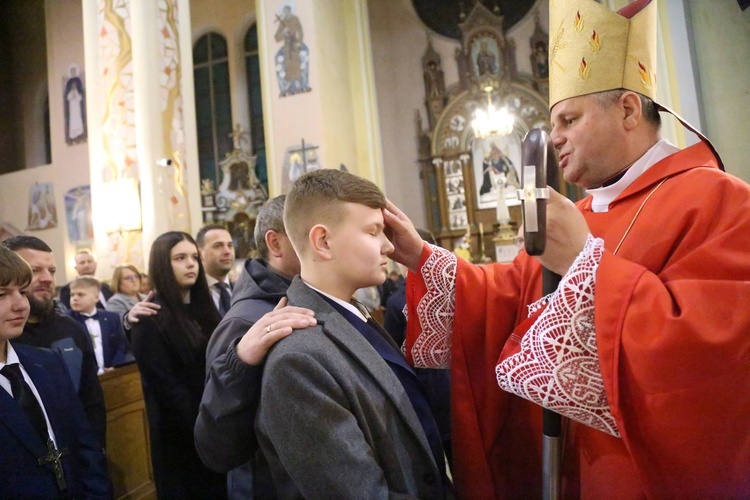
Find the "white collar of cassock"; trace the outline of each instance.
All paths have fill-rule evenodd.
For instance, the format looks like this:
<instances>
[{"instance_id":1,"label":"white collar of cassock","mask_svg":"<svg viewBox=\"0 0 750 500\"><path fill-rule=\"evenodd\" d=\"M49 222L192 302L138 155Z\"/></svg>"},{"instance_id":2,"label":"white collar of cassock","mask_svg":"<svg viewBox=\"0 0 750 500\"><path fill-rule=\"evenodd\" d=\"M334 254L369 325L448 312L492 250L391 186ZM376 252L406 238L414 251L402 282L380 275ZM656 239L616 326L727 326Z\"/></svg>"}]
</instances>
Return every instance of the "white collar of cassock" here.
<instances>
[{"instance_id":1,"label":"white collar of cassock","mask_svg":"<svg viewBox=\"0 0 750 500\"><path fill-rule=\"evenodd\" d=\"M641 158L634 162L621 179L609 186L587 190L587 193L593 197L592 204L592 212L607 212L611 203L641 175L652 166L663 159L679 151L679 149L673 145L666 139L662 139L649 149Z\"/></svg>"},{"instance_id":2,"label":"white collar of cassock","mask_svg":"<svg viewBox=\"0 0 750 500\"><path fill-rule=\"evenodd\" d=\"M362 313L356 306L349 302L344 301L325 292L311 285L303 280L304 283L310 288L334 301L354 314L364 322L367 322L367 319Z\"/></svg>"}]
</instances>

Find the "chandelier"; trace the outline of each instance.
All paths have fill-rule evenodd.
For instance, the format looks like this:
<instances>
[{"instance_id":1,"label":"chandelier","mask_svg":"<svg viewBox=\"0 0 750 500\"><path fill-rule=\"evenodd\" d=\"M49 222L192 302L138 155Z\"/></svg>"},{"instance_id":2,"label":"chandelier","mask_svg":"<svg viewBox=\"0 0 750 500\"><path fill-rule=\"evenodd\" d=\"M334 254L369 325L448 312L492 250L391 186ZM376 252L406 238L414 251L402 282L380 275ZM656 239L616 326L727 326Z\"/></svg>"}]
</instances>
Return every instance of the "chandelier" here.
<instances>
[{"instance_id":1,"label":"chandelier","mask_svg":"<svg viewBox=\"0 0 750 500\"><path fill-rule=\"evenodd\" d=\"M492 104L491 95L493 87L489 86L483 88L487 95L487 110L477 108L474 113L474 117L471 124L477 138L486 138L491 136L506 135L512 133L514 126L514 117L504 105L498 109Z\"/></svg>"}]
</instances>

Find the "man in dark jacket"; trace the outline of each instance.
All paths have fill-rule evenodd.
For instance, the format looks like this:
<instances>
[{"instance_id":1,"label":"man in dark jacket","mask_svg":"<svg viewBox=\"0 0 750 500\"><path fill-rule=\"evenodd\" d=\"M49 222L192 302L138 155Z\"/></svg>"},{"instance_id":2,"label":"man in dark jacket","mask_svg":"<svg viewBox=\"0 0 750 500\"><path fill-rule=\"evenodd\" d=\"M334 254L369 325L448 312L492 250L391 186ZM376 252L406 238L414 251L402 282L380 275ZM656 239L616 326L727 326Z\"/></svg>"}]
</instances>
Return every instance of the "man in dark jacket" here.
<instances>
[{"instance_id":1,"label":"man in dark jacket","mask_svg":"<svg viewBox=\"0 0 750 500\"><path fill-rule=\"evenodd\" d=\"M299 261L285 233L283 222L284 195L269 200L261 209L256 222L255 239L260 258L246 261L244 270L234 288L231 308L212 335L207 350L207 380L195 429L195 442L198 452L206 466L219 472L228 472L228 488L230 498L274 497L274 491L268 466L259 451L253 428L259 395L263 360L268 349L278 340L291 333L293 327L304 327L314 323L311 316L289 307L281 309L276 306L285 295L293 276L299 273Z\"/></svg>"}]
</instances>

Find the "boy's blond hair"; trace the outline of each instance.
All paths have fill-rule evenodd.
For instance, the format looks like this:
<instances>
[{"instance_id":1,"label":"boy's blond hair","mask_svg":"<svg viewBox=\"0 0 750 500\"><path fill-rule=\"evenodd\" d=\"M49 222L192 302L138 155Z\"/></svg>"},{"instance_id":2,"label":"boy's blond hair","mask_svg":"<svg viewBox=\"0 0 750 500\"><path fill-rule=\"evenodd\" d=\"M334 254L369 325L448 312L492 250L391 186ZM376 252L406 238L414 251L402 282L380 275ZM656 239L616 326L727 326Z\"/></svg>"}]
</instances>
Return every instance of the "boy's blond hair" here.
<instances>
[{"instance_id":1,"label":"boy's blond hair","mask_svg":"<svg viewBox=\"0 0 750 500\"><path fill-rule=\"evenodd\" d=\"M342 208L343 202L356 203L372 208L381 209L386 207L386 199L381 190L370 181L343 171L331 169L321 169L303 175L296 181L286 199L284 211L284 223L287 234L298 254L307 247L309 231L317 224L335 225L343 219Z\"/></svg>"},{"instance_id":2,"label":"boy's blond hair","mask_svg":"<svg viewBox=\"0 0 750 500\"><path fill-rule=\"evenodd\" d=\"M84 288L96 288L97 290L101 290L101 283L95 278L88 276L81 276L76 278L71 282L69 286L71 290L75 289Z\"/></svg>"}]
</instances>

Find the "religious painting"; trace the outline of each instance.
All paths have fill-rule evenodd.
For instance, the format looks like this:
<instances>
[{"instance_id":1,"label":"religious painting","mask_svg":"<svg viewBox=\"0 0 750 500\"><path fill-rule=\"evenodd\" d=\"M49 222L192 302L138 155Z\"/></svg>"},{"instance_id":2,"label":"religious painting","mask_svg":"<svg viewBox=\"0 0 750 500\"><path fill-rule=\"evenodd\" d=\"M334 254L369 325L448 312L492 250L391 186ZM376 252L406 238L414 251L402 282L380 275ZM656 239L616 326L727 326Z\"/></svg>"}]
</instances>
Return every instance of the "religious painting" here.
<instances>
[{"instance_id":1,"label":"religious painting","mask_svg":"<svg viewBox=\"0 0 750 500\"><path fill-rule=\"evenodd\" d=\"M293 3L289 2L283 5L280 13L275 16L275 23L278 25L274 36L276 41L282 43L275 56L275 67L280 93L280 98L310 91L309 82L309 61L310 55L309 50L305 43L302 23L295 13L295 7Z\"/></svg>"},{"instance_id":2,"label":"religious painting","mask_svg":"<svg viewBox=\"0 0 750 500\"><path fill-rule=\"evenodd\" d=\"M65 209L68 237L70 241L74 245L81 242L90 242L93 238L93 225L91 203L91 195L90 186L86 185L76 187L68 191L64 196Z\"/></svg>"},{"instance_id":3,"label":"religious painting","mask_svg":"<svg viewBox=\"0 0 750 500\"><path fill-rule=\"evenodd\" d=\"M318 159L317 146L306 143L303 138L300 145L296 145L287 147L282 168L282 192L286 193L290 190L293 183L302 175L307 172L322 169Z\"/></svg>"},{"instance_id":4,"label":"religious painting","mask_svg":"<svg viewBox=\"0 0 750 500\"><path fill-rule=\"evenodd\" d=\"M497 40L494 36L488 34L475 37L471 43L471 48L470 59L473 72L479 79L502 76L503 72L502 64L502 60Z\"/></svg>"},{"instance_id":5,"label":"religious painting","mask_svg":"<svg viewBox=\"0 0 750 500\"><path fill-rule=\"evenodd\" d=\"M472 147L472 157L477 198L477 205L478 209L496 208L498 200L501 194L507 205L518 205L516 190L521 187L522 139L517 130L510 134L501 136L493 136L483 139L475 138Z\"/></svg>"},{"instance_id":6,"label":"religious painting","mask_svg":"<svg viewBox=\"0 0 750 500\"><path fill-rule=\"evenodd\" d=\"M63 94L65 126L65 140L68 145L72 145L85 142L87 137L86 112L86 108L85 93L83 81L83 76L77 64L73 64L68 68L68 73L63 79Z\"/></svg>"},{"instance_id":7,"label":"religious painting","mask_svg":"<svg viewBox=\"0 0 750 500\"><path fill-rule=\"evenodd\" d=\"M57 214L55 206L53 187L52 183L36 183L29 187L28 225L27 230L32 231L48 229L57 227Z\"/></svg>"}]
</instances>

